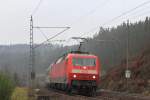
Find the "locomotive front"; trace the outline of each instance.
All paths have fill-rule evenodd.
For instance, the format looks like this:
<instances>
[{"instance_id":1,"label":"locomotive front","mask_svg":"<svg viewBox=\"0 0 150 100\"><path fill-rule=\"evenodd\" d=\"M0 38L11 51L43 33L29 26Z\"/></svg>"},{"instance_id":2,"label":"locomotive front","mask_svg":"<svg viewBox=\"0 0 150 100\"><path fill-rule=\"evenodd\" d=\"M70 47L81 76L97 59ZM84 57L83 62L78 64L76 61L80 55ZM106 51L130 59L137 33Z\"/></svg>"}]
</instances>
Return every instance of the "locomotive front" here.
<instances>
[{"instance_id":1,"label":"locomotive front","mask_svg":"<svg viewBox=\"0 0 150 100\"><path fill-rule=\"evenodd\" d=\"M69 69L70 73L69 74L69 78L70 82L69 83L71 84L71 88L74 88L78 90L79 92L84 91L84 93L88 93L95 94L99 81L99 77L100 77L99 75L100 65L98 57L93 55L85 54L71 54L70 57L70 64Z\"/></svg>"}]
</instances>

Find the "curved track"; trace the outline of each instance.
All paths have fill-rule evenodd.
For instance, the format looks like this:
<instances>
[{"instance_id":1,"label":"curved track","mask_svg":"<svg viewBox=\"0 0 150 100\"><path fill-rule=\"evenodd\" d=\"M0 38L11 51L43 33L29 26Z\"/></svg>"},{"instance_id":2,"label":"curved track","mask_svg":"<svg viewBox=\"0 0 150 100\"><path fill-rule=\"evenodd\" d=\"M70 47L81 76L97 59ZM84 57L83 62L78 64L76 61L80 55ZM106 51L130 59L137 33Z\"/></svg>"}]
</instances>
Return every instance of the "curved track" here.
<instances>
[{"instance_id":1,"label":"curved track","mask_svg":"<svg viewBox=\"0 0 150 100\"><path fill-rule=\"evenodd\" d=\"M79 95L76 93L72 93L71 95L67 94L63 91L58 90L54 89L46 90L48 89L42 89L36 94L37 100L150 100L150 97L143 96L139 95L135 95L134 93L134 95L123 93L111 91L104 90L100 91L97 92L96 96L92 97L85 96L81 95Z\"/></svg>"}]
</instances>

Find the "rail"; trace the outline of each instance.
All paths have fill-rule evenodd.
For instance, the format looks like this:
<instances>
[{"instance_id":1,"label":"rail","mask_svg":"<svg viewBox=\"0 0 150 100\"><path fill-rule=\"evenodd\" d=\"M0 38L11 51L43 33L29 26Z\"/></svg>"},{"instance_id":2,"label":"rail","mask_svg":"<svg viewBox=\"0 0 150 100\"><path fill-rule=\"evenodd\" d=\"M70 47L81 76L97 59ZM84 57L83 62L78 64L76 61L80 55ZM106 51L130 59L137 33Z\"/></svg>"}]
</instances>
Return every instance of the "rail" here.
<instances>
[{"instance_id":1,"label":"rail","mask_svg":"<svg viewBox=\"0 0 150 100\"><path fill-rule=\"evenodd\" d=\"M37 98L33 100L150 100L150 97L141 96L143 97L140 96L142 95L137 95L133 94L135 95L125 93L110 91L105 90L99 91L97 92L96 96L92 97L85 96L81 95L79 95L76 93L74 93L70 95L67 94L63 91L57 90L52 90L54 89L50 90L45 90L47 91L41 90L45 92L42 93L41 91L40 93L35 95L36 97Z\"/></svg>"}]
</instances>

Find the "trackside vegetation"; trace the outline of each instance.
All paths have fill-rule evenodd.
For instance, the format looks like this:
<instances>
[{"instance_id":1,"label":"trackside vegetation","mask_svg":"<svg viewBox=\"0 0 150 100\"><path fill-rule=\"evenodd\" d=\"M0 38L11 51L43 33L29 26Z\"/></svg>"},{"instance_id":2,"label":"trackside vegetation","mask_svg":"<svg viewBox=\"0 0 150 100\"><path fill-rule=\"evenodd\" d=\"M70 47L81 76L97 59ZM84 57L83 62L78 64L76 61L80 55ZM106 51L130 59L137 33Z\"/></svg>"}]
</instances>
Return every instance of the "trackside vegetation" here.
<instances>
[{"instance_id":1,"label":"trackside vegetation","mask_svg":"<svg viewBox=\"0 0 150 100\"><path fill-rule=\"evenodd\" d=\"M11 100L30 100L28 97L28 89L26 88L20 87L16 87L12 95Z\"/></svg>"},{"instance_id":2,"label":"trackside vegetation","mask_svg":"<svg viewBox=\"0 0 150 100\"><path fill-rule=\"evenodd\" d=\"M0 100L11 100L11 96L15 87L14 83L11 79L11 78L4 74L0 73Z\"/></svg>"}]
</instances>

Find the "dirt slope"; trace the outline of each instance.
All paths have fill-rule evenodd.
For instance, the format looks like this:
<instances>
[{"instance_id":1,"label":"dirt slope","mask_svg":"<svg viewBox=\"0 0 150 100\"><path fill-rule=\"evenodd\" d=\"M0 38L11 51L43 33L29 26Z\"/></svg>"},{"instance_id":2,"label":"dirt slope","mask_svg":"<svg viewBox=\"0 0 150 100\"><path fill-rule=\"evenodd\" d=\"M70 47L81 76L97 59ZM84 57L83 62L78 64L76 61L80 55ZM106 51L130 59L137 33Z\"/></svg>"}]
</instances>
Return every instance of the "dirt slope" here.
<instances>
[{"instance_id":1,"label":"dirt slope","mask_svg":"<svg viewBox=\"0 0 150 100\"><path fill-rule=\"evenodd\" d=\"M131 73L131 78L127 80L125 77L126 61L125 61L120 65L113 68L108 71L106 76L103 77L102 82L100 87L106 89L108 89L118 91L125 92L136 93L140 93L146 95L150 95L150 47L149 49L143 50L142 53L137 56L131 57L130 56L129 65L129 70L130 68L132 75Z\"/></svg>"}]
</instances>

